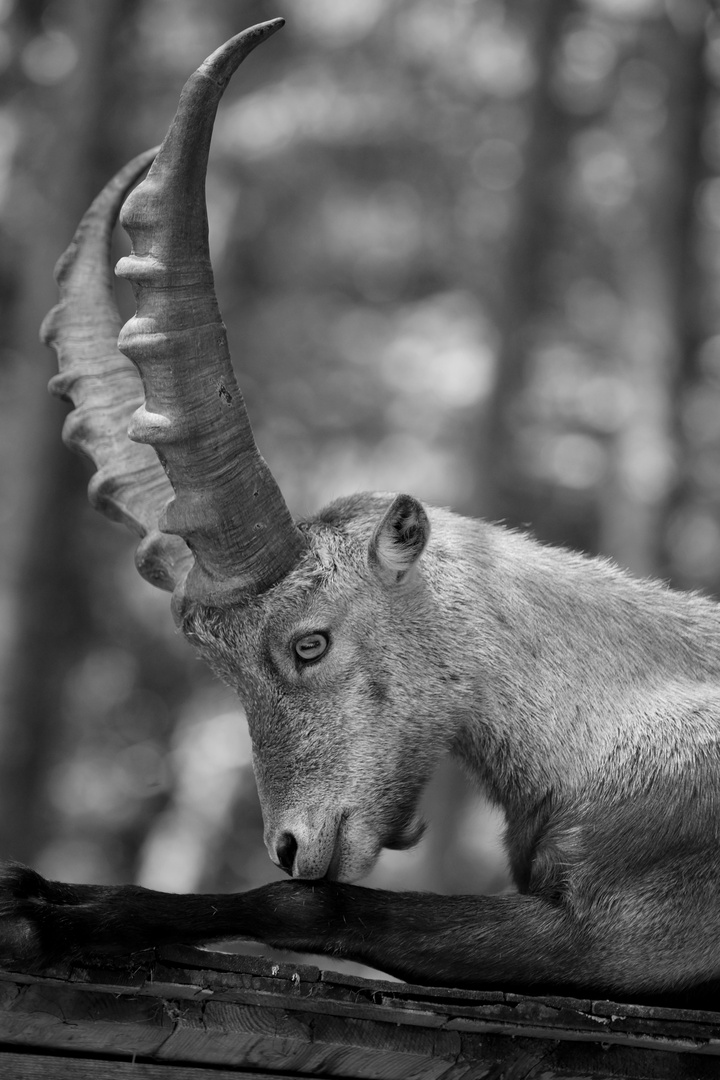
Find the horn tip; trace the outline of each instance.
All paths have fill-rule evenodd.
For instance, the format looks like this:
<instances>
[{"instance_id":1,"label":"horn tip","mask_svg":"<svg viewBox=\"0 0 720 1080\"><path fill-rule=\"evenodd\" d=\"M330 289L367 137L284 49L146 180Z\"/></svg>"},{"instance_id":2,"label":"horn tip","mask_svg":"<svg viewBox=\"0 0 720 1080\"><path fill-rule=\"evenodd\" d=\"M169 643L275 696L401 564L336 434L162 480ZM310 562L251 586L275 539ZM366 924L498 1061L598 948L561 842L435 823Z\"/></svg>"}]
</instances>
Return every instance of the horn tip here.
<instances>
[{"instance_id":1,"label":"horn tip","mask_svg":"<svg viewBox=\"0 0 720 1080\"><path fill-rule=\"evenodd\" d=\"M265 41L285 25L285 18L279 17L252 26L242 31L224 43L201 64L191 81L199 75L207 76L223 90L234 72L245 57L259 45Z\"/></svg>"},{"instance_id":2,"label":"horn tip","mask_svg":"<svg viewBox=\"0 0 720 1080\"><path fill-rule=\"evenodd\" d=\"M271 35L285 26L286 21L284 17L278 17L264 21L253 26L242 32L238 37L248 35L258 36L265 38Z\"/></svg>"}]
</instances>

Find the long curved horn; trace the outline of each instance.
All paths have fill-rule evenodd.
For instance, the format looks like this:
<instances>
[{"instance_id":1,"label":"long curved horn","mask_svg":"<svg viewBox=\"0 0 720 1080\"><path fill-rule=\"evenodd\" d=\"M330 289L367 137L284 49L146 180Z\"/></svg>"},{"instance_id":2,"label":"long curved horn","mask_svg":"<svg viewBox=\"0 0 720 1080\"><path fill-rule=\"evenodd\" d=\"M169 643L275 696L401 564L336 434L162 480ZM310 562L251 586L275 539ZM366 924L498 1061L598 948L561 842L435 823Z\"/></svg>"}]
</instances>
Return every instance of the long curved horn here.
<instances>
[{"instance_id":1,"label":"long curved horn","mask_svg":"<svg viewBox=\"0 0 720 1080\"><path fill-rule=\"evenodd\" d=\"M98 470L89 484L89 498L94 507L115 521L120 520L142 538L135 560L142 575L154 585L171 591L185 578L191 562L190 552L180 538L158 532L158 519L171 494L170 484L151 448L132 443L127 436L128 421L143 399L142 383L132 363L117 350L117 338L121 323L114 296L110 263L112 230L127 191L152 162L158 147L133 158L105 187L84 216L71 243L56 265L55 275L61 300L47 315L40 330L41 339L56 350L60 373L50 381L49 390L76 406L64 421L63 438L68 446L89 456Z\"/></svg>"},{"instance_id":2,"label":"long curved horn","mask_svg":"<svg viewBox=\"0 0 720 1080\"><path fill-rule=\"evenodd\" d=\"M130 438L153 446L172 482L176 497L168 507L160 528L183 537L196 558L182 591L174 599L175 607L198 603L227 606L240 596L260 593L285 576L298 561L306 545L256 444L231 364L225 330L218 308L209 256L204 184L208 153L217 106L230 77L247 54L284 24L279 18L245 30L212 54L185 84L176 115L147 178L129 195L120 218L132 241L132 254L119 262L116 272L133 283L138 313L122 329L118 345L139 368L147 399L130 424Z\"/></svg>"}]
</instances>

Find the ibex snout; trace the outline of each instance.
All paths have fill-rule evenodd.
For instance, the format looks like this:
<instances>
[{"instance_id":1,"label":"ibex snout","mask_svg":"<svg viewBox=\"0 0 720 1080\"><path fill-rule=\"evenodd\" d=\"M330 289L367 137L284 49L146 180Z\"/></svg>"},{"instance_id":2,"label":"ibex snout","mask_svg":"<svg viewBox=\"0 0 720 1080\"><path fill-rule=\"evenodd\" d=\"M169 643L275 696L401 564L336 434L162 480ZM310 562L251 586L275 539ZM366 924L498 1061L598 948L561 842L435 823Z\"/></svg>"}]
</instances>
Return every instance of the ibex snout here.
<instances>
[{"instance_id":1,"label":"ibex snout","mask_svg":"<svg viewBox=\"0 0 720 1080\"><path fill-rule=\"evenodd\" d=\"M413 802L399 809L393 822L388 821L383 829L363 818L363 814L347 809L338 813L328 809L324 814L299 813L293 817L283 815L283 824L265 829L265 843L272 861L294 878L317 879L326 877L332 880L351 882L364 877L373 867L383 847L405 850L419 841L424 831L424 823L415 811Z\"/></svg>"},{"instance_id":2,"label":"ibex snout","mask_svg":"<svg viewBox=\"0 0 720 1080\"><path fill-rule=\"evenodd\" d=\"M336 877L340 861L339 829L341 818L340 814L329 813L321 818L305 814L287 818L279 825L273 825L266 828L265 841L271 860L291 876L297 878L316 879L324 877Z\"/></svg>"}]
</instances>

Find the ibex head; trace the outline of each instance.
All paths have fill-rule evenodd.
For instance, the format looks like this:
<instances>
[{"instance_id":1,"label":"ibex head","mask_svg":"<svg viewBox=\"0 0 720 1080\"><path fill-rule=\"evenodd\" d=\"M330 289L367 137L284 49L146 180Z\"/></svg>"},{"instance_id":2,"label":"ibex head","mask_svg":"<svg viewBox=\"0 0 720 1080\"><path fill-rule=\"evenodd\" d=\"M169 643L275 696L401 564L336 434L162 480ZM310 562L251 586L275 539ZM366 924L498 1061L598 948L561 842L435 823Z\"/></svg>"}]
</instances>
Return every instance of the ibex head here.
<instances>
[{"instance_id":1,"label":"ibex head","mask_svg":"<svg viewBox=\"0 0 720 1080\"><path fill-rule=\"evenodd\" d=\"M91 456L99 468L90 492L103 511L130 524L142 536L137 565L150 582L173 591L173 612L184 633L239 695L246 708L252 737L256 772L271 857L295 876L351 879L368 872L383 846L406 847L420 836L415 816L418 795L432 768L428 747L443 752L444 686L427 678L428 664L442 672L444 643L430 640L408 647L432 623L433 583L420 563L431 530L426 510L411 496L366 495L340 500L309 521L295 523L255 442L233 371L215 296L208 249L204 181L214 116L225 86L243 58L284 23L279 19L253 27L229 41L203 63L185 85L176 116L148 174L123 205L121 219L132 240L132 254L119 262L116 273L131 280L138 311L122 330L118 345L140 372L144 397L136 371L116 349L118 322L107 265L110 232L123 196L154 155L137 158L98 196L59 267L61 302L44 323L43 337L58 350L61 372L52 387L77 405L66 426L65 439ZM408 740L406 732L413 715L418 726L437 724L436 737Z\"/></svg>"},{"instance_id":2,"label":"ibex head","mask_svg":"<svg viewBox=\"0 0 720 1080\"><path fill-rule=\"evenodd\" d=\"M271 857L297 876L353 879L369 871L382 847L407 847L420 837L415 814L417 799L435 761L427 760L429 740L421 735L422 726L442 716L442 702L433 699L425 669L429 656L409 647L413 624L433 601L417 564L430 530L421 504L407 496L361 495L338 501L299 526L307 545L297 565L270 589L224 608L197 607L182 620L185 633L245 704L253 743L255 770ZM408 726L417 732L416 740L407 740Z\"/></svg>"}]
</instances>

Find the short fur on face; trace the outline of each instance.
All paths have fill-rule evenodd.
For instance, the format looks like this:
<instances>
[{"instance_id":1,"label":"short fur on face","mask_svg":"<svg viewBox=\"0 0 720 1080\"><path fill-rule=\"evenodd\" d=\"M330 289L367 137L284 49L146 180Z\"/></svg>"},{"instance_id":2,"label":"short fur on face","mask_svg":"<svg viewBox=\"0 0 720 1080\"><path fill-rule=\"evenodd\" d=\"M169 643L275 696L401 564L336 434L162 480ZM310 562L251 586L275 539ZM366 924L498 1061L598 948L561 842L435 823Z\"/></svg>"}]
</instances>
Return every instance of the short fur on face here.
<instances>
[{"instance_id":1,"label":"short fur on face","mask_svg":"<svg viewBox=\"0 0 720 1080\"><path fill-rule=\"evenodd\" d=\"M438 759L449 747L439 720L442 684L419 693L428 657L413 647L412 630L432 602L418 565L431 529L423 506L409 496L363 495L337 501L301 526L310 543L302 562L272 590L228 611L196 610L186 617L184 631L224 680L235 688L247 711L253 743L255 771L265 819L266 841L272 857L282 834L292 834L298 845L295 873L299 876L321 876L328 871L344 881L367 873L383 846L408 847L422 832L414 815L419 795ZM297 640L319 631L329 642L326 653L316 661L304 664L295 650Z\"/></svg>"}]
</instances>

